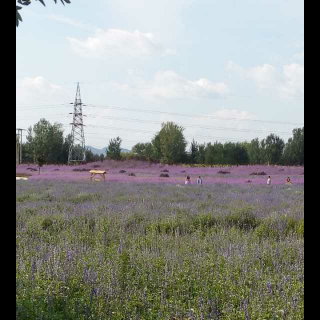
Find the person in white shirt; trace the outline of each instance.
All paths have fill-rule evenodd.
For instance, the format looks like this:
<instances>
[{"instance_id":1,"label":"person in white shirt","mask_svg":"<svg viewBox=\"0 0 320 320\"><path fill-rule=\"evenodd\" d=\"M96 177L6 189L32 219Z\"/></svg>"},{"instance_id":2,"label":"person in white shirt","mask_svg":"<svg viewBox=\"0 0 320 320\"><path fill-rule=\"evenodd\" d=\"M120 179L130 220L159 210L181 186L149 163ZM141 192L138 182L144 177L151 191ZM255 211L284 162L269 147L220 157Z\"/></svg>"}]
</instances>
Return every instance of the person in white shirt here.
<instances>
[{"instance_id":1,"label":"person in white shirt","mask_svg":"<svg viewBox=\"0 0 320 320\"><path fill-rule=\"evenodd\" d=\"M200 175L197 179L197 185L202 185L202 179Z\"/></svg>"},{"instance_id":2,"label":"person in white shirt","mask_svg":"<svg viewBox=\"0 0 320 320\"><path fill-rule=\"evenodd\" d=\"M271 183L271 178L272 177L268 176L267 183L267 185L270 185Z\"/></svg>"},{"instance_id":3,"label":"person in white shirt","mask_svg":"<svg viewBox=\"0 0 320 320\"><path fill-rule=\"evenodd\" d=\"M185 184L191 184L191 181L190 176L187 176L185 182Z\"/></svg>"}]
</instances>

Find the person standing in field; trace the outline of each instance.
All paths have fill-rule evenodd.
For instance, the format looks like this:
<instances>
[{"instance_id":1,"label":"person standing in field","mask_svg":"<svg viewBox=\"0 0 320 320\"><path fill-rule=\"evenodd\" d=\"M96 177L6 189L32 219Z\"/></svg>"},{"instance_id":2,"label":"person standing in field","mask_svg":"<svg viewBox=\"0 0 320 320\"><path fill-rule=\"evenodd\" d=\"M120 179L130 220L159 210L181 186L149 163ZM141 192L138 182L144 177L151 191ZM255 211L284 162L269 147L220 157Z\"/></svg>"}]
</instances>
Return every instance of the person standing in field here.
<instances>
[{"instance_id":1,"label":"person standing in field","mask_svg":"<svg viewBox=\"0 0 320 320\"><path fill-rule=\"evenodd\" d=\"M291 181L290 177L287 177L286 182L286 184L290 184L291 185L292 184Z\"/></svg>"},{"instance_id":2,"label":"person standing in field","mask_svg":"<svg viewBox=\"0 0 320 320\"><path fill-rule=\"evenodd\" d=\"M185 182L185 184L191 184L191 181L190 176L187 176Z\"/></svg>"},{"instance_id":3,"label":"person standing in field","mask_svg":"<svg viewBox=\"0 0 320 320\"><path fill-rule=\"evenodd\" d=\"M268 176L267 183L267 185L270 185L271 183L271 178L272 177Z\"/></svg>"},{"instance_id":4,"label":"person standing in field","mask_svg":"<svg viewBox=\"0 0 320 320\"><path fill-rule=\"evenodd\" d=\"M202 185L202 179L200 175L197 179L197 185Z\"/></svg>"}]
</instances>

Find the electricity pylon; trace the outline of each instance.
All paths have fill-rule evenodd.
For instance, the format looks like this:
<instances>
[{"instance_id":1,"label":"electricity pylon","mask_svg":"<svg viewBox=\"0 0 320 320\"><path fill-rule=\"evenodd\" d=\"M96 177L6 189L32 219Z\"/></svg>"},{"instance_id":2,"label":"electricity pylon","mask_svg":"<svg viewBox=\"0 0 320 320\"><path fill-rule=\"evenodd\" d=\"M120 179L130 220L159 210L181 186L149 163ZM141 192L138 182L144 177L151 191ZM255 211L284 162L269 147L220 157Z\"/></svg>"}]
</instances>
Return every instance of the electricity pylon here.
<instances>
[{"instance_id":1,"label":"electricity pylon","mask_svg":"<svg viewBox=\"0 0 320 320\"><path fill-rule=\"evenodd\" d=\"M71 138L71 142L69 150L68 160L68 164L82 162L86 162L85 141L83 126L84 127L83 121L82 106L80 91L80 86L78 81L76 95L74 105L74 112L69 114L73 114L73 122L71 123L72 127Z\"/></svg>"}]
</instances>

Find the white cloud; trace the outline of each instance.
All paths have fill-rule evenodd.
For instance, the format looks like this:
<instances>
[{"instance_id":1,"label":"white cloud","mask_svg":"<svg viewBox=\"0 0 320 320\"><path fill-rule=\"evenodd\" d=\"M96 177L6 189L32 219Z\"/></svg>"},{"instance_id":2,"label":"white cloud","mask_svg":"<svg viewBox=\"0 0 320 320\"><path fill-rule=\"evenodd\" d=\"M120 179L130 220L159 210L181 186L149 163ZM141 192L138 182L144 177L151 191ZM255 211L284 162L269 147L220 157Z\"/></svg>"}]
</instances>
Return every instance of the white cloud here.
<instances>
[{"instance_id":1,"label":"white cloud","mask_svg":"<svg viewBox=\"0 0 320 320\"><path fill-rule=\"evenodd\" d=\"M62 87L56 84L50 82L42 76L37 76L35 77L26 77L17 81L16 86L16 93L17 105L29 105L33 106L36 105L52 103L52 104L59 103L68 103L71 97L69 93Z\"/></svg>"},{"instance_id":2,"label":"white cloud","mask_svg":"<svg viewBox=\"0 0 320 320\"><path fill-rule=\"evenodd\" d=\"M226 67L227 71L232 72L234 72L240 74L245 75L245 71L246 72L244 68L237 64L232 61L228 61Z\"/></svg>"},{"instance_id":3,"label":"white cloud","mask_svg":"<svg viewBox=\"0 0 320 320\"><path fill-rule=\"evenodd\" d=\"M73 38L67 38L67 39L71 45L74 52L82 56L89 57L118 56L118 55L125 56L147 56L155 54L164 55L174 54L174 50L165 47L157 41L152 33L144 33L137 30L132 32L119 29L112 29L104 30L98 29L93 37L89 37L85 40L80 40Z\"/></svg>"},{"instance_id":4,"label":"white cloud","mask_svg":"<svg viewBox=\"0 0 320 320\"><path fill-rule=\"evenodd\" d=\"M226 67L227 71L237 74L244 78L253 80L256 84L259 89L270 90L276 91L278 95L282 98L302 98L304 94L304 66L299 64L294 63L289 65L285 65L282 67L282 71L280 71L275 67L271 65L267 64L246 69L242 67L231 61L229 61Z\"/></svg>"},{"instance_id":5,"label":"white cloud","mask_svg":"<svg viewBox=\"0 0 320 320\"><path fill-rule=\"evenodd\" d=\"M49 92L56 91L60 89L61 89L61 87L57 85L51 83L43 77L42 76L38 76L34 78L27 77L22 80L22 87L29 89L36 90L46 91L49 90Z\"/></svg>"},{"instance_id":6,"label":"white cloud","mask_svg":"<svg viewBox=\"0 0 320 320\"><path fill-rule=\"evenodd\" d=\"M298 64L292 63L294 64L283 66L284 82L280 87L280 91L285 97L294 98L302 98L304 95L304 66Z\"/></svg>"},{"instance_id":7,"label":"white cloud","mask_svg":"<svg viewBox=\"0 0 320 320\"><path fill-rule=\"evenodd\" d=\"M261 88L269 88L275 85L277 75L276 74L276 68L268 64L264 64L263 66L259 66L252 68L250 68L247 72L247 76L255 81L258 87Z\"/></svg>"},{"instance_id":8,"label":"white cloud","mask_svg":"<svg viewBox=\"0 0 320 320\"><path fill-rule=\"evenodd\" d=\"M147 26L149 30L165 39L171 43L176 43L177 37L181 37L181 35L185 30L185 25L186 23L184 15L184 11L190 7L190 5L197 1L193 0L134 0L106 0L106 11L114 13L115 21L119 21L130 28L136 28L141 30Z\"/></svg>"},{"instance_id":9,"label":"white cloud","mask_svg":"<svg viewBox=\"0 0 320 320\"><path fill-rule=\"evenodd\" d=\"M209 80L204 78L194 81L189 80L184 78L180 75L172 71L157 72L152 81L144 81L143 79L136 77L132 77L134 80L134 85L114 83L116 87L124 92L131 94L138 95L144 98L151 99L179 99L186 98L190 99L209 98L220 98L228 96L229 92L229 89L225 83L221 82L214 83Z\"/></svg>"},{"instance_id":10,"label":"white cloud","mask_svg":"<svg viewBox=\"0 0 320 320\"><path fill-rule=\"evenodd\" d=\"M84 29L92 30L96 30L96 28L82 22L69 17L67 17L60 15L51 14L47 16L50 20L73 26L74 27Z\"/></svg>"}]
</instances>

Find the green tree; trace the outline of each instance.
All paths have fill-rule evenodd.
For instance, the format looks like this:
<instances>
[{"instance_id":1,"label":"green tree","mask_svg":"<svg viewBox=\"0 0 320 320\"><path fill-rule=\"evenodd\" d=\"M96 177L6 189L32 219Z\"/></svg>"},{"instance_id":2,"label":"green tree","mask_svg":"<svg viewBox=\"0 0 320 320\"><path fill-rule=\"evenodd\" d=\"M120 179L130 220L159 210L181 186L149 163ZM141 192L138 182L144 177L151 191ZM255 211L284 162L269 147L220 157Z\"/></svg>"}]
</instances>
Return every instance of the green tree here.
<instances>
[{"instance_id":1,"label":"green tree","mask_svg":"<svg viewBox=\"0 0 320 320\"><path fill-rule=\"evenodd\" d=\"M17 28L19 25L19 21L23 22L22 21L22 18L19 12L22 8L21 6L17 6L16 4L16 24ZM17 0L17 4L18 3L23 6L27 6L31 4L32 0ZM69 0L60 0L63 5L66 3L70 4L72 2ZM39 1L41 3L45 6L45 4L44 0L36 0L34 1ZM54 0L55 3L57 3L57 0Z\"/></svg>"},{"instance_id":2,"label":"green tree","mask_svg":"<svg viewBox=\"0 0 320 320\"><path fill-rule=\"evenodd\" d=\"M232 150L232 157L231 155L232 162L229 163L231 164L240 165L244 165L249 164L249 158L247 150L245 147L245 145L241 143L233 143Z\"/></svg>"},{"instance_id":3,"label":"green tree","mask_svg":"<svg viewBox=\"0 0 320 320\"><path fill-rule=\"evenodd\" d=\"M106 159L105 158L104 154L100 154L99 158L100 162L102 162Z\"/></svg>"},{"instance_id":4,"label":"green tree","mask_svg":"<svg viewBox=\"0 0 320 320\"><path fill-rule=\"evenodd\" d=\"M202 144L198 144L198 151L195 158L196 163L201 164L205 164L205 156L206 144L204 143Z\"/></svg>"},{"instance_id":5,"label":"green tree","mask_svg":"<svg viewBox=\"0 0 320 320\"><path fill-rule=\"evenodd\" d=\"M199 146L197 142L193 139L192 143L191 141L189 156L190 160L190 163L194 164L197 163L197 159L199 158Z\"/></svg>"},{"instance_id":6,"label":"green tree","mask_svg":"<svg viewBox=\"0 0 320 320\"><path fill-rule=\"evenodd\" d=\"M222 143L216 142L214 144L208 143L206 147L205 154L205 163L208 164L212 165L215 164L223 164L224 162L224 148Z\"/></svg>"},{"instance_id":7,"label":"green tree","mask_svg":"<svg viewBox=\"0 0 320 320\"><path fill-rule=\"evenodd\" d=\"M263 162L263 151L260 142L258 138L252 139L251 142L243 144L247 150L248 155L250 164L262 164Z\"/></svg>"},{"instance_id":8,"label":"green tree","mask_svg":"<svg viewBox=\"0 0 320 320\"><path fill-rule=\"evenodd\" d=\"M88 162L88 163L96 161L96 157L95 156L91 150L87 148L85 152L86 154L86 162Z\"/></svg>"},{"instance_id":9,"label":"green tree","mask_svg":"<svg viewBox=\"0 0 320 320\"><path fill-rule=\"evenodd\" d=\"M137 144L133 146L131 151L134 156L139 160L146 160L150 161L152 158L152 154L153 152L151 143L137 143Z\"/></svg>"},{"instance_id":10,"label":"green tree","mask_svg":"<svg viewBox=\"0 0 320 320\"><path fill-rule=\"evenodd\" d=\"M33 163L40 157L46 164L60 163L64 162L63 156L62 158L64 140L62 126L58 123L51 125L50 122L44 119L40 119L33 127L29 127L28 131L26 147L26 151L33 153Z\"/></svg>"},{"instance_id":11,"label":"green tree","mask_svg":"<svg viewBox=\"0 0 320 320\"><path fill-rule=\"evenodd\" d=\"M263 152L263 158L266 163L271 164L279 164L281 161L284 148L285 144L283 140L279 137L273 134L270 134L267 138L262 140L261 144Z\"/></svg>"},{"instance_id":12,"label":"green tree","mask_svg":"<svg viewBox=\"0 0 320 320\"><path fill-rule=\"evenodd\" d=\"M151 144L152 146L152 160L155 161L160 161L162 156L161 150L160 135L161 134L157 133L152 140Z\"/></svg>"},{"instance_id":13,"label":"green tree","mask_svg":"<svg viewBox=\"0 0 320 320\"><path fill-rule=\"evenodd\" d=\"M122 139L119 137L118 137L114 139L110 139L106 154L107 159L120 160L121 160L121 147Z\"/></svg>"},{"instance_id":14,"label":"green tree","mask_svg":"<svg viewBox=\"0 0 320 320\"><path fill-rule=\"evenodd\" d=\"M288 139L288 141L286 145L285 146L283 154L283 160L282 162L287 165L304 165L304 127L302 128L297 128L293 130L293 137Z\"/></svg>"},{"instance_id":15,"label":"green tree","mask_svg":"<svg viewBox=\"0 0 320 320\"><path fill-rule=\"evenodd\" d=\"M162 123L162 127L159 133L161 156L160 162L165 163L172 164L182 162L186 155L186 147L187 143L183 134L184 128L178 125L173 122Z\"/></svg>"}]
</instances>

